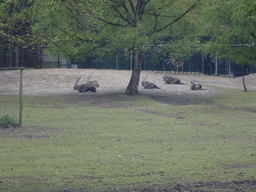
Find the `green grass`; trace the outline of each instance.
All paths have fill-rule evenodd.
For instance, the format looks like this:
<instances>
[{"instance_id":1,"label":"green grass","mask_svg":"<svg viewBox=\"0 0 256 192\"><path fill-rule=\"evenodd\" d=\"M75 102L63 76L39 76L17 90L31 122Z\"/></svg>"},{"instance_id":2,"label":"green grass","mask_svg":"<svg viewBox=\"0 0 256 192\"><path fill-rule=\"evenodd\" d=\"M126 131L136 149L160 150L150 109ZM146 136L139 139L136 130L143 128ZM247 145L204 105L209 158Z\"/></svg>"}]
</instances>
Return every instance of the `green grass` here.
<instances>
[{"instance_id":1,"label":"green grass","mask_svg":"<svg viewBox=\"0 0 256 192\"><path fill-rule=\"evenodd\" d=\"M186 188L187 183L204 182L241 182L255 180L256 158L256 109L256 92L249 92L245 93L237 90L227 90L214 97L206 97L210 104L190 104L186 101L186 105L174 105L164 104L143 95L130 98L121 94L116 96L108 105L98 104L100 99L94 104L82 97L66 96L46 96L42 97L24 96L23 128L12 129L6 134L6 130L2 130L0 136L0 191L54 191L69 190L108 191L116 189L152 189L156 187L160 189L174 188L178 183ZM179 97L180 104L183 97ZM201 188L207 190L212 188Z\"/></svg>"}]
</instances>

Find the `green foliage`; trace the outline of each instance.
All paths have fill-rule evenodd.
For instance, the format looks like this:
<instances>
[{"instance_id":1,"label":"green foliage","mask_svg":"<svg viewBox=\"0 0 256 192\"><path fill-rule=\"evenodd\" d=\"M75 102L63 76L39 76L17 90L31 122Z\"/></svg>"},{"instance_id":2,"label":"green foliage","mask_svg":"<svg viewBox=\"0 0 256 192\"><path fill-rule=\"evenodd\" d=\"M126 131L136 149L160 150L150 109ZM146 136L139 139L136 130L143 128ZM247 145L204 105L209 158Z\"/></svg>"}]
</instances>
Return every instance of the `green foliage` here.
<instances>
[{"instance_id":1,"label":"green foliage","mask_svg":"<svg viewBox=\"0 0 256 192\"><path fill-rule=\"evenodd\" d=\"M5 47L3 51L1 51L1 55L5 56L1 57L0 66L5 66L10 61L6 62L8 57L6 54L9 54L10 58L15 54L12 54L15 49L16 58L12 65L18 67L18 66L35 67L40 68L39 51L40 49L47 41L41 38L41 34L35 33L32 32L33 20L33 16L31 8L35 0L29 0L11 1L7 0L0 3L0 38L1 42ZM33 63L28 64L27 58L31 59L33 56Z\"/></svg>"},{"instance_id":2,"label":"green foliage","mask_svg":"<svg viewBox=\"0 0 256 192\"><path fill-rule=\"evenodd\" d=\"M176 43L182 44L177 48L171 50L176 57L183 57L193 49L185 49L187 43L196 42L193 35L187 35L192 31L184 30L185 24L181 25L177 24L181 20L185 20L191 24L191 19L185 17L193 11L197 9L201 0L182 0L178 1L168 0L137 0L133 1L129 0L119 1L93 1L93 4L86 1L74 1L70 0L62 1L54 1L49 0L45 1L37 1L37 9L38 23L34 29L38 31L43 31L47 38L51 39L50 49L52 53L60 52L70 59L74 58L79 59L83 58L87 56L92 57L103 57L112 56L116 54L121 54L130 55L133 51L133 74L126 90L127 95L139 94L137 89L142 63L143 52L147 51L152 44L158 48L157 52L165 52L169 50L158 47L167 43L167 37L169 43L173 39L169 37L171 31L176 31L176 37L179 37Z\"/></svg>"},{"instance_id":3,"label":"green foliage","mask_svg":"<svg viewBox=\"0 0 256 192\"><path fill-rule=\"evenodd\" d=\"M0 21L2 24L0 27L0 32L1 40L6 44L12 46L17 46L24 49L27 48L31 49L35 49L40 41L41 40L42 41L39 36L35 36L37 35L31 33L32 17L31 7L34 1L35 0L24 0L20 1L5 1L4 5L1 5L4 7Z\"/></svg>"},{"instance_id":4,"label":"green foliage","mask_svg":"<svg viewBox=\"0 0 256 192\"><path fill-rule=\"evenodd\" d=\"M0 127L6 127L4 128L13 127L17 127L19 125L16 120L12 117L11 117L7 114L8 115L4 115L0 120Z\"/></svg>"},{"instance_id":5,"label":"green foliage","mask_svg":"<svg viewBox=\"0 0 256 192\"><path fill-rule=\"evenodd\" d=\"M256 5L255 1L251 0L244 0L240 1L234 0L230 0L228 1L214 1L207 7L202 15L205 22L203 25L205 26L209 36L211 39L207 44L204 50L206 53L210 53L217 56L221 59L228 59L238 64L244 64L255 65L255 55L256 47L255 49L256 36L255 32L256 28Z\"/></svg>"},{"instance_id":6,"label":"green foliage","mask_svg":"<svg viewBox=\"0 0 256 192\"><path fill-rule=\"evenodd\" d=\"M200 0L184 0L177 2L172 0L150 1L139 0L135 1L96 1L92 4L88 4L87 1L83 1L75 2L71 0L56 2L58 1L37 1L34 8L37 13L38 21L34 26L34 31L42 31L47 38L51 38L52 42L48 48L55 53L59 51L68 57L84 57L84 54L97 57L102 57L119 53L124 53L129 54L134 48L138 48L142 51L146 51L150 45L158 45L167 43L166 38L169 38L170 44L178 44L178 47L174 48L169 47L168 50L159 49L158 51L172 51L176 57L185 57L185 55L194 51L192 48L188 50L188 44L198 44L197 37L193 34L195 31L193 24L197 15L195 11L199 6ZM194 11L194 14L184 17L189 11ZM184 22L179 22L182 18ZM169 36L173 36L170 40Z\"/></svg>"}]
</instances>

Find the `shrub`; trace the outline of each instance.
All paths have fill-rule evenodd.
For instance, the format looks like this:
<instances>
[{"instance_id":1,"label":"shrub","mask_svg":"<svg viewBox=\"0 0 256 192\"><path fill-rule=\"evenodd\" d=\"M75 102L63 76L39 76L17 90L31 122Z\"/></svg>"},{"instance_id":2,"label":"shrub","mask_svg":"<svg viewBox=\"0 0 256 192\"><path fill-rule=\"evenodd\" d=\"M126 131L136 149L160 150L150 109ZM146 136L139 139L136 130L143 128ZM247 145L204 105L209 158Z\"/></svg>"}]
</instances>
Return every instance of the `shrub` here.
<instances>
[{"instance_id":1,"label":"shrub","mask_svg":"<svg viewBox=\"0 0 256 192\"><path fill-rule=\"evenodd\" d=\"M0 120L0 127L4 127L6 128L13 127L17 127L18 125L18 124L15 119L11 117L7 114L8 115L4 115Z\"/></svg>"}]
</instances>

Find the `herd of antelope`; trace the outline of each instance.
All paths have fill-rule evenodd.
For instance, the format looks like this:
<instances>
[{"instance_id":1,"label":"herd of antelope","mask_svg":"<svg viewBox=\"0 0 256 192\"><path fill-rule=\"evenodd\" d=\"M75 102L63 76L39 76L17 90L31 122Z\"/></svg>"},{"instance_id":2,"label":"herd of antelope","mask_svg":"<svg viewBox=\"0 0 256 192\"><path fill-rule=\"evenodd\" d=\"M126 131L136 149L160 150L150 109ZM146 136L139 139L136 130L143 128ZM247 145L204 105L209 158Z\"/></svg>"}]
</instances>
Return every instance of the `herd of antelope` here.
<instances>
[{"instance_id":1,"label":"herd of antelope","mask_svg":"<svg viewBox=\"0 0 256 192\"><path fill-rule=\"evenodd\" d=\"M163 79L164 80L166 84L182 84L179 78L174 77L170 76L164 76ZM146 81L145 81L148 75L147 75L145 79L142 82L142 86L146 89L160 89L156 84ZM191 90L202 90L202 85L196 82L196 80L191 79Z\"/></svg>"},{"instance_id":2,"label":"herd of antelope","mask_svg":"<svg viewBox=\"0 0 256 192\"><path fill-rule=\"evenodd\" d=\"M73 88L74 92L76 90L80 92L96 92L96 87L99 87L99 85L98 81L94 80L95 81L90 81L91 76L92 78L93 73L91 73L87 79L86 83L82 84L78 84L79 80L80 82L81 77L77 77L77 79ZM159 87L154 83L147 81L146 80L148 76L148 74L144 79L141 84L145 89L160 89L160 87ZM164 76L163 79L164 80L166 84L182 84L179 78L174 77L170 76ZM195 79L191 79L191 90L202 90L202 85L198 83L197 83Z\"/></svg>"}]
</instances>

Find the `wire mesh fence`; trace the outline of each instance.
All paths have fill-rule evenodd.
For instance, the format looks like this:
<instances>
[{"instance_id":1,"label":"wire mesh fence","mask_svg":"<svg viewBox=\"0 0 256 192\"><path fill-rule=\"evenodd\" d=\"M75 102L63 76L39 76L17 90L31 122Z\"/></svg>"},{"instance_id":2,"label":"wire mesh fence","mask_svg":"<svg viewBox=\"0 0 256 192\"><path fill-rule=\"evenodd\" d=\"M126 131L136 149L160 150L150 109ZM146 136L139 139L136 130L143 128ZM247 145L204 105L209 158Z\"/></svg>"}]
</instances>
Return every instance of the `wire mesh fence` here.
<instances>
[{"instance_id":1,"label":"wire mesh fence","mask_svg":"<svg viewBox=\"0 0 256 192\"><path fill-rule=\"evenodd\" d=\"M5 126L22 126L22 80L23 68L0 68L0 125Z\"/></svg>"},{"instance_id":2,"label":"wire mesh fence","mask_svg":"<svg viewBox=\"0 0 256 192\"><path fill-rule=\"evenodd\" d=\"M143 54L142 65L141 69L151 71L169 71L190 72L196 72L209 75L243 75L255 72L255 67L246 65L238 65L228 60L220 60L216 57L211 57L208 55L204 55L200 53L196 53L184 59L184 63L183 67L176 68L176 66L172 63L171 58L168 57L167 54L157 55L153 54L153 51L148 51ZM73 68L79 68L112 69L127 70L131 70L133 66L133 59L131 55L113 55L115 56L105 58L97 59L89 59L83 62L77 64L73 64L70 66L76 66Z\"/></svg>"}]
</instances>

